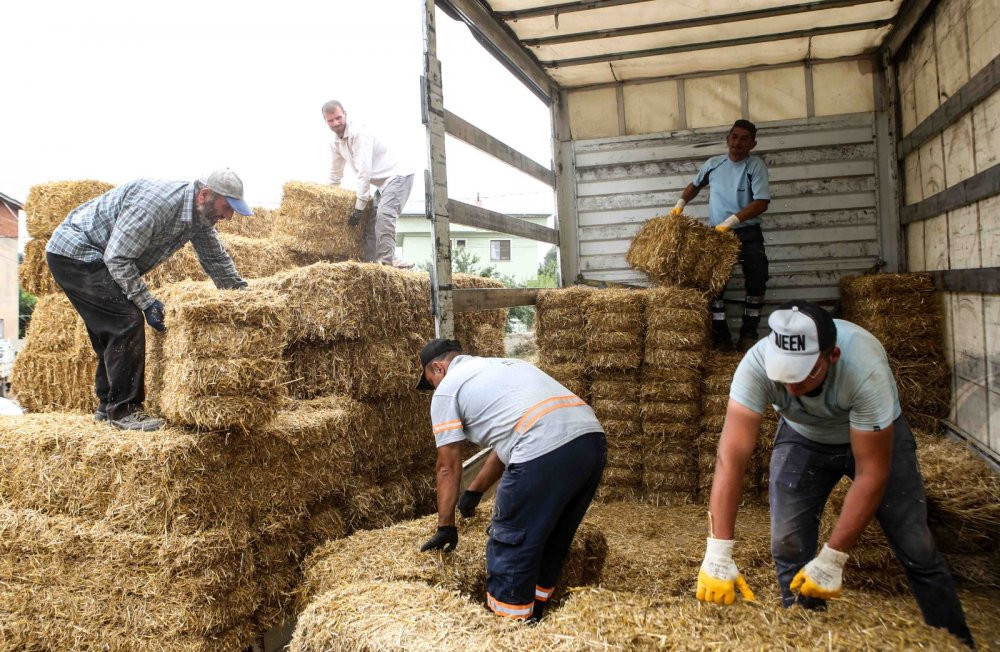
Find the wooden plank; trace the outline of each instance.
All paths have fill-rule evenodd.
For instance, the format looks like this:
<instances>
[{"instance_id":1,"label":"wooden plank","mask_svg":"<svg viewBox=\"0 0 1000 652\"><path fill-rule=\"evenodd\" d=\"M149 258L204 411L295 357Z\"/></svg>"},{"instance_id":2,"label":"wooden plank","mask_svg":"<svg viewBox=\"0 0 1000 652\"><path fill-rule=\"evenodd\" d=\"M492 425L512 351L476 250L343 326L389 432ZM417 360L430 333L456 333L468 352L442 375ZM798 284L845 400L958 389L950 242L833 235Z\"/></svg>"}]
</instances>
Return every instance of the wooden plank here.
<instances>
[{"instance_id":1,"label":"wooden plank","mask_svg":"<svg viewBox=\"0 0 1000 652\"><path fill-rule=\"evenodd\" d=\"M955 122L979 103L991 95L1000 85L1000 56L997 56L950 97L906 136L900 140L897 149L897 158L901 160L928 140Z\"/></svg>"},{"instance_id":2,"label":"wooden plank","mask_svg":"<svg viewBox=\"0 0 1000 652\"><path fill-rule=\"evenodd\" d=\"M649 0L586 0L581 2L560 3L527 9L500 11L494 12L498 19L507 21L545 16L555 16L562 14L599 9L648 1Z\"/></svg>"},{"instance_id":3,"label":"wooden plank","mask_svg":"<svg viewBox=\"0 0 1000 652\"><path fill-rule=\"evenodd\" d=\"M480 207L449 199L448 204L448 211L451 221L455 223L527 238L538 241L559 245L559 232L554 229L522 220Z\"/></svg>"},{"instance_id":4,"label":"wooden plank","mask_svg":"<svg viewBox=\"0 0 1000 652\"><path fill-rule=\"evenodd\" d=\"M876 30L892 23L889 18L855 23L817 27L774 33L767 33L721 40L708 40L695 43L646 49L550 60L539 60L544 68L562 68L648 57L671 55L706 50L730 47L736 47L780 41L862 31Z\"/></svg>"},{"instance_id":5,"label":"wooden plank","mask_svg":"<svg viewBox=\"0 0 1000 652\"><path fill-rule=\"evenodd\" d=\"M935 271L928 272L932 277L937 288L943 291L965 293L1000 294L1000 267L991 267L987 268L958 269Z\"/></svg>"},{"instance_id":6,"label":"wooden plank","mask_svg":"<svg viewBox=\"0 0 1000 652\"><path fill-rule=\"evenodd\" d=\"M547 105L551 105L556 92L557 85L539 64L534 55L527 51L506 25L502 24L485 5L477 0L436 0L437 5L451 17L466 23L476 40L516 77Z\"/></svg>"},{"instance_id":7,"label":"wooden plank","mask_svg":"<svg viewBox=\"0 0 1000 652\"><path fill-rule=\"evenodd\" d=\"M645 145L638 143L627 149L588 151L577 147L577 168L644 162L683 159L705 160L711 156L725 152L724 137L714 137L701 143L655 144ZM872 125L858 127L816 131L809 133L789 135L767 134L759 133L758 150L764 153L771 149L799 149L873 142L874 136Z\"/></svg>"},{"instance_id":8,"label":"wooden plank","mask_svg":"<svg viewBox=\"0 0 1000 652\"><path fill-rule=\"evenodd\" d=\"M936 3L936 0L911 0L902 3L901 8L895 19L893 29L883 42L883 46L889 53L893 59L901 49L908 41L910 36L929 8Z\"/></svg>"},{"instance_id":9,"label":"wooden plank","mask_svg":"<svg viewBox=\"0 0 1000 652\"><path fill-rule=\"evenodd\" d=\"M471 312L535 304L538 291L543 288L467 288L453 290L454 308L455 312Z\"/></svg>"},{"instance_id":10,"label":"wooden plank","mask_svg":"<svg viewBox=\"0 0 1000 652\"><path fill-rule=\"evenodd\" d=\"M553 152L555 157L556 179L556 228L560 235L559 259L560 285L565 284L576 278L579 271L578 244L577 242L579 217L576 204L576 185L575 152L571 136L567 105L568 99L567 92L559 91L551 110Z\"/></svg>"},{"instance_id":11,"label":"wooden plank","mask_svg":"<svg viewBox=\"0 0 1000 652\"><path fill-rule=\"evenodd\" d=\"M914 204L904 206L900 213L900 223L904 225L933 218L944 213L992 196L1000 193L1000 163L991 167L928 198Z\"/></svg>"},{"instance_id":12,"label":"wooden plank","mask_svg":"<svg viewBox=\"0 0 1000 652\"><path fill-rule=\"evenodd\" d=\"M817 0L810 2L736 12L713 14L705 16L616 28L595 30L527 39L522 41L526 46L531 47L651 33L671 31L682 29L740 22L788 15L792 15L884 1L885 0ZM540 9L500 12L496 15L505 20L516 20L526 15L537 16L564 13L565 4ZM575 5L592 3L574 3Z\"/></svg>"},{"instance_id":13,"label":"wooden plank","mask_svg":"<svg viewBox=\"0 0 1000 652\"><path fill-rule=\"evenodd\" d=\"M458 116L445 109L444 117L445 121L445 129L447 133L540 181L552 187L556 184L554 172Z\"/></svg>"}]
</instances>

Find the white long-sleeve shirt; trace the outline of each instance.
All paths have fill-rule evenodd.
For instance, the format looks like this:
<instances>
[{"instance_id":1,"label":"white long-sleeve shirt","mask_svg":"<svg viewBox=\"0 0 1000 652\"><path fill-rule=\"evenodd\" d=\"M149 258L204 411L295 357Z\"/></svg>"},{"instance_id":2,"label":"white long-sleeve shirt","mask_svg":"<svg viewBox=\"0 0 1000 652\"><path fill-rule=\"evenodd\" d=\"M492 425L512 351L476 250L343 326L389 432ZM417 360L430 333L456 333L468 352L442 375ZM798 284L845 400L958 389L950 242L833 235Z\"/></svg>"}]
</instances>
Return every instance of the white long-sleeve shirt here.
<instances>
[{"instance_id":1,"label":"white long-sleeve shirt","mask_svg":"<svg viewBox=\"0 0 1000 652\"><path fill-rule=\"evenodd\" d=\"M381 189L393 177L412 174L389 149L387 144L362 125L348 122L343 139L335 135L331 143L332 161L330 185L339 186L343 176L345 163L350 164L356 172L358 179L356 209L364 209L373 195L371 186Z\"/></svg>"}]
</instances>

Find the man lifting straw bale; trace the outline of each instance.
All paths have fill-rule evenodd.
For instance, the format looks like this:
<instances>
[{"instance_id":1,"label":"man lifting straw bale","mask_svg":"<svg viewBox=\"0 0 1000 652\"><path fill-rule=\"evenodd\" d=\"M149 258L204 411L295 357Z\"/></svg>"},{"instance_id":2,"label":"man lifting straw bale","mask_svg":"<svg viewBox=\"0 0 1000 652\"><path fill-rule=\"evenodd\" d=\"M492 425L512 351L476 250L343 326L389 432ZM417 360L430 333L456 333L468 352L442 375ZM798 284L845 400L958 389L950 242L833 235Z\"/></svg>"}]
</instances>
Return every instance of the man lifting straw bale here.
<instances>
[{"instance_id":1,"label":"man lifting straw bale","mask_svg":"<svg viewBox=\"0 0 1000 652\"><path fill-rule=\"evenodd\" d=\"M486 550L488 607L498 615L517 620L540 619L553 592L574 537L599 484L608 455L604 432L592 409L585 402L532 365L518 360L465 356L456 340L434 339L420 352L421 374L417 389L435 389L431 404L431 419L437 446L438 529L420 549L452 551L459 542L454 513L456 506L465 518L473 515L484 491L499 480ZM493 449L483 467L459 499L464 440Z\"/></svg>"},{"instance_id":2,"label":"man lifting straw bale","mask_svg":"<svg viewBox=\"0 0 1000 652\"><path fill-rule=\"evenodd\" d=\"M240 276L213 226L237 213L251 216L252 211L244 200L242 180L230 169L219 169L197 182L140 180L127 183L75 208L54 232L46 248L46 259L53 276L82 318L98 360L95 388L99 402L94 418L124 430L157 430L164 422L143 413L145 357L144 321L159 332L165 331L164 304L152 295L141 276L164 261L190 240L203 267L219 288L244 288L248 285Z\"/></svg>"},{"instance_id":3,"label":"man lifting straw bale","mask_svg":"<svg viewBox=\"0 0 1000 652\"><path fill-rule=\"evenodd\" d=\"M841 595L843 570L849 555L873 515L879 522L905 572L927 625L944 628L971 647L973 643L949 568L939 552L929 528L924 485L916 460L914 437L901 410L896 386L883 345L866 330L849 322L833 319L825 309L806 301L791 301L780 306L769 318L770 335L753 346L740 363L735 374L719 446L710 502L710 535L697 583L697 599L722 604L732 604L737 587L748 600L754 597L733 561L734 527L741 489L741 477L757 442L763 413L770 403L781 416L770 461L771 551L784 607L824 608L827 600ZM846 474L853 482L827 542L816 555L819 518L833 488Z\"/></svg>"}]
</instances>

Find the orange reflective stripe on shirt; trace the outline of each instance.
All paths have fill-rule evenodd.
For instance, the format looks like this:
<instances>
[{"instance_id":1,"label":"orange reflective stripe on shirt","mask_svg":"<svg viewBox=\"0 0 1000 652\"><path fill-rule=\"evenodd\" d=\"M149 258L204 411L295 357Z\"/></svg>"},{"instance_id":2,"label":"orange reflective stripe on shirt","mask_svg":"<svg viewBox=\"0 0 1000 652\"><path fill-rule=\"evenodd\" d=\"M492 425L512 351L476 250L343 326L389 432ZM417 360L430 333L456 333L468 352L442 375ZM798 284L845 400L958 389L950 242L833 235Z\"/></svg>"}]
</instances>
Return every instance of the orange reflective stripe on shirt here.
<instances>
[{"instance_id":1,"label":"orange reflective stripe on shirt","mask_svg":"<svg viewBox=\"0 0 1000 652\"><path fill-rule=\"evenodd\" d=\"M532 615L534 604L530 603L525 605L513 605L502 602L494 598L491 594L487 593L487 603L490 609L499 615L517 620L527 619Z\"/></svg>"},{"instance_id":2,"label":"orange reflective stripe on shirt","mask_svg":"<svg viewBox=\"0 0 1000 652\"><path fill-rule=\"evenodd\" d=\"M456 420L448 421L433 425L432 432L436 435L450 430L459 429L463 427L461 420L457 419Z\"/></svg>"},{"instance_id":3,"label":"orange reflective stripe on shirt","mask_svg":"<svg viewBox=\"0 0 1000 652\"><path fill-rule=\"evenodd\" d=\"M545 415L557 409L586 405L584 401L575 395L571 394L566 396L552 397L534 405L527 410L515 426L514 431L518 434L522 434L528 430L541 418Z\"/></svg>"}]
</instances>

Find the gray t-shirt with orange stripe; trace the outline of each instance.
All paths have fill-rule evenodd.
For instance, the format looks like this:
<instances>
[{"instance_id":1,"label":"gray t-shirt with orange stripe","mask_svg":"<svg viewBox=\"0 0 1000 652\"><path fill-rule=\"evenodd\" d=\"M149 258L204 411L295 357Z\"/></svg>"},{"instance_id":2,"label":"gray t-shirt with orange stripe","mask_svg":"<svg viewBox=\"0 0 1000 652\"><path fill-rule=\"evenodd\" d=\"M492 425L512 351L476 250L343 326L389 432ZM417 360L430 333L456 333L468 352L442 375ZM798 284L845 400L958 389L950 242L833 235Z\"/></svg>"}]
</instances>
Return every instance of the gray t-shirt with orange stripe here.
<instances>
[{"instance_id":1,"label":"gray t-shirt with orange stripe","mask_svg":"<svg viewBox=\"0 0 1000 652\"><path fill-rule=\"evenodd\" d=\"M503 465L526 462L541 456L584 434L604 431L593 411L585 402L559 383L531 364L518 360L460 355L452 360L447 373L433 395L431 406L431 419L437 447L466 440L484 447L492 445Z\"/></svg>"}]
</instances>

